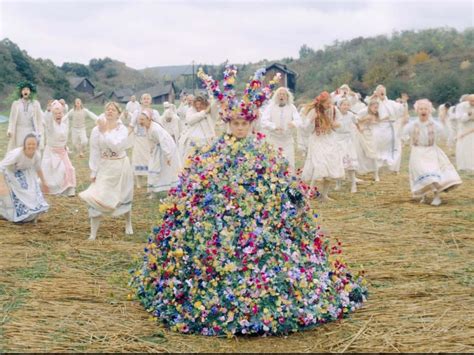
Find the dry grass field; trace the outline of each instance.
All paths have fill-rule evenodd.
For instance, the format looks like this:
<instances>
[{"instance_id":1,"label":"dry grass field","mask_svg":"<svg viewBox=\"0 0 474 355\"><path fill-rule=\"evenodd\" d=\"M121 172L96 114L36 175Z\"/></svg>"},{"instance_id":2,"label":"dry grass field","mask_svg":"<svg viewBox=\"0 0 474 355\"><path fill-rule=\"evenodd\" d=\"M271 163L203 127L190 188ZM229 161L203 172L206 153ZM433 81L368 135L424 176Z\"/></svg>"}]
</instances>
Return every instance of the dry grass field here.
<instances>
[{"instance_id":1,"label":"dry grass field","mask_svg":"<svg viewBox=\"0 0 474 355\"><path fill-rule=\"evenodd\" d=\"M407 164L409 149L405 148L401 175L382 172L380 183L373 183L370 176L362 177L369 182L360 185L358 194L351 194L347 182L341 192L332 192L334 202L316 207L320 215L320 223L330 234L331 240L337 238L342 242L346 259L353 269L364 269L369 285L370 298L363 308L346 319L285 337L239 337L230 339L176 334L153 321L137 301L128 299L129 269L140 255L151 227L157 222L155 217L159 202L147 200L144 191L136 190L133 211L134 236L124 236L124 220L108 218L103 222L96 242L88 242L89 226L86 207L78 197L47 197L52 209L35 224L16 225L0 220L0 352L85 352L153 351L160 352L314 352L318 351L401 352L474 352L474 176L463 174L464 183L457 189L443 196L443 204L438 208L412 201L409 191ZM78 192L88 187L88 160L73 157L78 179ZM6 141L0 138L0 157L4 156ZM6 123L0 126L0 137L5 137Z\"/></svg>"}]
</instances>

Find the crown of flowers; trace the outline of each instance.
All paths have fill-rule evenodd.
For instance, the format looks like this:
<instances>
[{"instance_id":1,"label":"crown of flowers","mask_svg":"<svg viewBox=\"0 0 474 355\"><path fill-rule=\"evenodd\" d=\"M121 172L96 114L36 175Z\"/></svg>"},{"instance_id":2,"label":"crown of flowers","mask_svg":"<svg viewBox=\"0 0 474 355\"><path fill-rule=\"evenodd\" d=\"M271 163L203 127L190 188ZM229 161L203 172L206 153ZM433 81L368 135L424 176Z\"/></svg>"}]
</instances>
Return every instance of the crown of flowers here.
<instances>
[{"instance_id":1,"label":"crown of flowers","mask_svg":"<svg viewBox=\"0 0 474 355\"><path fill-rule=\"evenodd\" d=\"M234 65L227 65L224 70L223 91L219 88L219 81L215 80L204 72L202 68L199 69L197 75L203 82L207 89L220 104L220 113L221 117L225 122L229 122L232 118L239 117L251 122L258 118L258 109L262 106L265 101L269 99L275 87L281 78L281 74L277 73L269 83L264 87L262 79L265 73L265 68L258 69L254 74L249 83L247 83L242 97L239 101L237 97L234 84L237 73L237 67Z\"/></svg>"}]
</instances>

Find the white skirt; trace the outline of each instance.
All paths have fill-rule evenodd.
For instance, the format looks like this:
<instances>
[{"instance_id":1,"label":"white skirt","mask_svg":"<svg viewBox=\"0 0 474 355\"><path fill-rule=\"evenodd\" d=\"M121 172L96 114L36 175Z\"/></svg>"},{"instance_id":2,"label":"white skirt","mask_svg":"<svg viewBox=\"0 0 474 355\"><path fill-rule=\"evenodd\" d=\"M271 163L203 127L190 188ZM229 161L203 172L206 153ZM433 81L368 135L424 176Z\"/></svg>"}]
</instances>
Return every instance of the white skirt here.
<instances>
[{"instance_id":1,"label":"white skirt","mask_svg":"<svg viewBox=\"0 0 474 355\"><path fill-rule=\"evenodd\" d=\"M12 222L26 222L34 220L38 215L47 211L50 207L45 200L38 181L38 177L34 169L30 169L18 170L14 172L7 169L4 172L5 184L8 191L6 195L0 195L0 216Z\"/></svg>"},{"instance_id":2,"label":"white skirt","mask_svg":"<svg viewBox=\"0 0 474 355\"><path fill-rule=\"evenodd\" d=\"M75 170L71 163L65 148L61 148L51 147L47 145L44 151L41 166L45 179L49 189L49 194L61 194L72 188L76 188L76 181Z\"/></svg>"},{"instance_id":3,"label":"white skirt","mask_svg":"<svg viewBox=\"0 0 474 355\"><path fill-rule=\"evenodd\" d=\"M79 197L85 201L89 206L89 217L97 217L103 215L119 216L130 211L132 206L133 194L133 175L128 156L121 159L103 159L101 160L95 182L90 185L88 189L80 193Z\"/></svg>"},{"instance_id":4,"label":"white skirt","mask_svg":"<svg viewBox=\"0 0 474 355\"><path fill-rule=\"evenodd\" d=\"M376 150L375 143L372 131L366 130L362 132L356 131L355 133L355 137L354 141L355 149L357 156L358 165L357 172L364 174L370 172L375 172L377 169L377 154Z\"/></svg>"},{"instance_id":5,"label":"white skirt","mask_svg":"<svg viewBox=\"0 0 474 355\"><path fill-rule=\"evenodd\" d=\"M456 144L456 165L458 170L462 170L467 171L474 172L474 132L473 132L461 138L458 138Z\"/></svg>"},{"instance_id":6,"label":"white skirt","mask_svg":"<svg viewBox=\"0 0 474 355\"><path fill-rule=\"evenodd\" d=\"M145 136L138 136L136 135L133 142L132 159L133 170L135 175L148 175L148 164L150 160L150 144L148 138Z\"/></svg>"},{"instance_id":7,"label":"white skirt","mask_svg":"<svg viewBox=\"0 0 474 355\"><path fill-rule=\"evenodd\" d=\"M345 175L342 153L334 133L318 135L314 133L309 137L308 148L308 152L302 173L302 180L310 182L323 179L343 179Z\"/></svg>"},{"instance_id":8,"label":"white skirt","mask_svg":"<svg viewBox=\"0 0 474 355\"><path fill-rule=\"evenodd\" d=\"M165 156L159 144L158 143L152 153L149 165L148 178L148 192L156 192L167 191L171 188L177 186L178 182L178 176L181 166L177 148L175 151L171 159L170 166L167 165Z\"/></svg>"},{"instance_id":9,"label":"white skirt","mask_svg":"<svg viewBox=\"0 0 474 355\"><path fill-rule=\"evenodd\" d=\"M267 138L269 143L276 149L281 149L283 157L287 159L289 163L290 170L293 172L295 171L295 149L294 140L293 136L290 130L289 134L283 135L275 135L271 133L268 133Z\"/></svg>"},{"instance_id":10,"label":"white skirt","mask_svg":"<svg viewBox=\"0 0 474 355\"><path fill-rule=\"evenodd\" d=\"M86 132L86 128L76 128L72 127L71 130L72 143L74 147L81 145L82 146L86 146L88 142L87 134Z\"/></svg>"},{"instance_id":11,"label":"white skirt","mask_svg":"<svg viewBox=\"0 0 474 355\"><path fill-rule=\"evenodd\" d=\"M437 145L432 146L412 146L409 162L409 171L411 191L414 197L418 197L429 191L443 191L454 186L461 184L462 182L458 174L446 155Z\"/></svg>"},{"instance_id":12,"label":"white skirt","mask_svg":"<svg viewBox=\"0 0 474 355\"><path fill-rule=\"evenodd\" d=\"M399 171L400 169L402 149L401 140L398 136L398 126L395 122L389 121L383 121L373 127L373 131L377 155L377 159L378 167L386 166L393 171Z\"/></svg>"},{"instance_id":13,"label":"white skirt","mask_svg":"<svg viewBox=\"0 0 474 355\"><path fill-rule=\"evenodd\" d=\"M336 135L341 151L343 159L343 165L346 170L357 170L358 166L358 162L357 153L354 141L353 134L336 134Z\"/></svg>"}]
</instances>

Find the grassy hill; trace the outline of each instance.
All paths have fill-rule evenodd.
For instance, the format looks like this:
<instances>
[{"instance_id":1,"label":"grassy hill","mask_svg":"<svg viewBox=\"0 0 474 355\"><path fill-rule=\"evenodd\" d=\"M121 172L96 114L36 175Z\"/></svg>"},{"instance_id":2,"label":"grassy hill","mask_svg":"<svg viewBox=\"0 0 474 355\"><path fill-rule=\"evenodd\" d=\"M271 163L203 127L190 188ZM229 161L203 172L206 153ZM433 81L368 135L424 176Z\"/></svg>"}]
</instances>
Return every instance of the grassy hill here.
<instances>
[{"instance_id":1,"label":"grassy hill","mask_svg":"<svg viewBox=\"0 0 474 355\"><path fill-rule=\"evenodd\" d=\"M396 97L402 92L407 91L412 99L427 97L439 104L447 101L456 102L463 93L474 92L474 28L469 28L461 32L448 28L437 28L428 30L395 32L389 36L384 35L368 38L359 37L348 41L336 42L318 50L302 45L300 49L298 58L286 58L279 60L298 73L296 95L299 102L309 100L323 90L331 91L345 83L364 95L370 94L378 83L382 83L386 86L390 97ZM192 73L190 65L153 67L137 70L126 66L126 64L107 57L102 59L91 59L88 65L76 63L65 63L59 68L49 59L34 59L7 38L0 42L0 111L8 108L12 99L11 94L17 82L24 79L34 80L39 86L39 98L43 105L50 97L63 97L70 101L78 94L73 91L67 79L68 76L87 76L96 86L96 91L103 91L107 97L115 88L130 87L139 90L167 80L174 80L177 88L192 87L192 77L181 75ZM237 89L242 89L245 82L256 69L272 63L266 59L256 63L238 64L239 76L242 80L237 83ZM212 66L203 63L194 65L196 70L202 65L206 72L221 80L225 63Z\"/></svg>"}]
</instances>

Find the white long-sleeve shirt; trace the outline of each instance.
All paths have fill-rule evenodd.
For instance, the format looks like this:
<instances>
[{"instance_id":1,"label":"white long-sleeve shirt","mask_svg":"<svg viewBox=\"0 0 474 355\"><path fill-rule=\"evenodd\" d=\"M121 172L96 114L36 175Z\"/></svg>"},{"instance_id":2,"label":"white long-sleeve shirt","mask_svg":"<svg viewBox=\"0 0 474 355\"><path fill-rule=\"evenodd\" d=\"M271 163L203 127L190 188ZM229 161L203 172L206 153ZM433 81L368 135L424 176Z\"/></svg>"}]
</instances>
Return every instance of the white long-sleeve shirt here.
<instances>
[{"instance_id":1,"label":"white long-sleeve shirt","mask_svg":"<svg viewBox=\"0 0 474 355\"><path fill-rule=\"evenodd\" d=\"M444 139L447 132L446 128L443 123L436 121L431 117L425 122L423 122L418 118L406 124L403 129L403 137L409 137L412 145L417 146L431 146L435 144L440 139Z\"/></svg>"},{"instance_id":2,"label":"white long-sleeve shirt","mask_svg":"<svg viewBox=\"0 0 474 355\"><path fill-rule=\"evenodd\" d=\"M128 130L126 126L119 122L117 127L113 130L102 133L99 130L97 126L92 129L90 140L90 154L89 165L91 172L91 177L96 177L97 173L100 168L100 163L101 159L118 159L126 157L126 149L128 145Z\"/></svg>"},{"instance_id":3,"label":"white long-sleeve shirt","mask_svg":"<svg viewBox=\"0 0 474 355\"><path fill-rule=\"evenodd\" d=\"M301 127L302 123L302 120L295 106L289 104L282 106L277 105L272 102L264 109L261 121L261 127L269 131L273 135L278 135L285 136L291 134L291 127L288 126L291 121L295 127ZM279 132L275 130L280 129L282 130Z\"/></svg>"}]
</instances>

